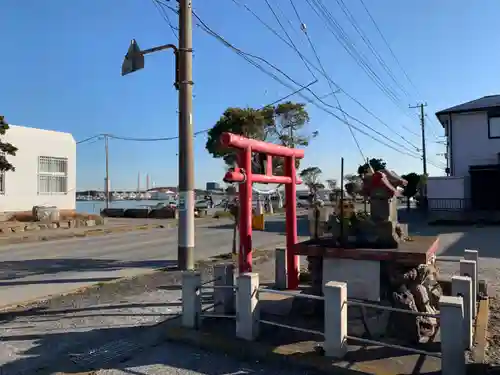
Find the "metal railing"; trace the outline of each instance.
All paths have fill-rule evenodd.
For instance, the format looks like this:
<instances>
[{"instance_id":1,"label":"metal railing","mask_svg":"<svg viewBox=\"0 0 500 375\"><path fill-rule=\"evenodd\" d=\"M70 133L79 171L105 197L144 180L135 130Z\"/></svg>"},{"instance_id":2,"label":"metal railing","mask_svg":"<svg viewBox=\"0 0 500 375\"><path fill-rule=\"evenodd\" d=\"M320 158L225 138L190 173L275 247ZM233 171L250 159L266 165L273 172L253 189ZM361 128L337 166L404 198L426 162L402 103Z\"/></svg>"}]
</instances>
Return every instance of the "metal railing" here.
<instances>
[{"instance_id":1,"label":"metal railing","mask_svg":"<svg viewBox=\"0 0 500 375\"><path fill-rule=\"evenodd\" d=\"M471 206L471 202L470 199L448 198L427 198L428 205L427 207L428 211L454 211L461 212L470 210Z\"/></svg>"},{"instance_id":2,"label":"metal railing","mask_svg":"<svg viewBox=\"0 0 500 375\"><path fill-rule=\"evenodd\" d=\"M366 345L381 346L420 355L442 358L443 374L462 375L465 368L463 350L472 348L472 323L477 313L478 277L477 267L479 260L478 250L465 250L463 258L460 262L460 276L453 276L451 285L452 296L442 296L439 302L439 314L409 310L357 299L347 298L347 283L331 281L324 284L324 296L311 295L287 290L270 289L259 285L259 274L249 273L239 275L235 286L233 275L235 266L221 265L215 271L215 278L202 282L199 273L188 272L183 275L183 323L185 327L198 328L203 318L235 319L236 325L236 337L247 340L256 340L259 334L258 326L262 324L320 336L324 338L325 356L342 357L346 350L347 342L355 342ZM441 333L441 352L434 352L347 334L348 319L347 314L347 306L357 306L363 309L368 308L437 319ZM262 295L267 293L286 296L295 298L322 301L325 305L325 321L323 330L304 328L266 319L261 319L259 305ZM200 290L214 289L214 303L202 308Z\"/></svg>"},{"instance_id":3,"label":"metal railing","mask_svg":"<svg viewBox=\"0 0 500 375\"><path fill-rule=\"evenodd\" d=\"M316 300L324 301L324 297L315 295L305 294L287 291L271 289L267 288L258 288L257 291L258 295L264 293L280 295L293 297L298 298ZM317 335L324 336L324 332L319 331L285 324L263 319L259 319L259 323L263 324L282 328L289 329L300 332L309 333Z\"/></svg>"}]
</instances>

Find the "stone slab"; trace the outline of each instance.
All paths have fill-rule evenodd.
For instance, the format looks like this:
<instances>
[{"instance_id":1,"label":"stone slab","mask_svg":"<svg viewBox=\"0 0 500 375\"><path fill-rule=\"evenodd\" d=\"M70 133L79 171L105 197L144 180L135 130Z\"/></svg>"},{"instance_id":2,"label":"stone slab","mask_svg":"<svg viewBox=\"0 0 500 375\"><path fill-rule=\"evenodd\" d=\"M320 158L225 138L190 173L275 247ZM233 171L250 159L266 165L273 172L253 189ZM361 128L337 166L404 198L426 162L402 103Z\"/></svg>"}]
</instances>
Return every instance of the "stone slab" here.
<instances>
[{"instance_id":1,"label":"stone slab","mask_svg":"<svg viewBox=\"0 0 500 375\"><path fill-rule=\"evenodd\" d=\"M359 260L336 258L325 258L323 262L323 287L328 281L347 282L347 294L348 298L376 301L380 300L380 261Z\"/></svg>"},{"instance_id":2,"label":"stone slab","mask_svg":"<svg viewBox=\"0 0 500 375\"><path fill-rule=\"evenodd\" d=\"M383 248L379 249L373 248L346 248L336 247L333 240L327 237L318 239L307 240L294 245L293 250L296 255L307 256L318 256L328 258L338 258L368 260L382 261L383 260L394 261L399 263L412 265L417 264L425 264L431 261L438 249L439 241L438 237L434 236L423 236L419 237L414 237L409 241L401 242L397 248Z\"/></svg>"}]
</instances>

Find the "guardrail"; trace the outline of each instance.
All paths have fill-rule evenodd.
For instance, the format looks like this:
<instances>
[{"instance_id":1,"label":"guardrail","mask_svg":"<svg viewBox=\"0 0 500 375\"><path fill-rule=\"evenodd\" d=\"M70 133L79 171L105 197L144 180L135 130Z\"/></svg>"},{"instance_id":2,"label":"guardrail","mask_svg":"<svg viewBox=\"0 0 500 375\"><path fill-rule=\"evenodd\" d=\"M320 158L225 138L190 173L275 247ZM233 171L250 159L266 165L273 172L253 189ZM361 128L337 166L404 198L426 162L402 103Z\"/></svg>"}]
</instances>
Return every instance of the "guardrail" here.
<instances>
[{"instance_id":1,"label":"guardrail","mask_svg":"<svg viewBox=\"0 0 500 375\"><path fill-rule=\"evenodd\" d=\"M258 273L247 273L239 275L234 285L234 265L216 265L214 272L214 278L202 283L200 273L187 271L183 274L182 297L183 312L182 322L185 327L198 329L203 318L215 318L236 319L236 337L251 341L258 339L261 324L268 325L315 334L324 337L323 349L326 356L341 359L346 353L348 346L347 342L357 342L362 344L382 346L417 354L441 358L443 375L465 375L465 359L464 350L471 348L473 343L473 321L477 313L477 301L478 281L477 266L478 252L474 250L465 250L464 259L460 260L460 276L452 276L452 296L442 296L439 302L440 312L436 314L418 312L381 305L375 303L347 298L347 282L328 281L324 286L324 296L318 296L260 287ZM420 316L432 317L440 320L441 342L441 352L437 353L348 335L347 330L348 323L347 306L357 306ZM324 301L325 318L323 331L303 328L261 319L259 305L260 296L266 293L276 294L301 298ZM201 290L214 289L214 304L202 309L201 298ZM207 312L213 308L213 312Z\"/></svg>"}]
</instances>

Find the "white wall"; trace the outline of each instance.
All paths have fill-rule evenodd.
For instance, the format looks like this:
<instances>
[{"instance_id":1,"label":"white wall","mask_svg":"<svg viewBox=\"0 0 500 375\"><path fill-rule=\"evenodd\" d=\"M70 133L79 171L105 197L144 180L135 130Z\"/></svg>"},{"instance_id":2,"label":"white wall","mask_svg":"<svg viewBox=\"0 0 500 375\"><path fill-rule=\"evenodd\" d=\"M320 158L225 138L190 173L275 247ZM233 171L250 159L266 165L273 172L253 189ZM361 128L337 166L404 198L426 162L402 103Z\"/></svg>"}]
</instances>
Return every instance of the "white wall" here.
<instances>
[{"instance_id":1,"label":"white wall","mask_svg":"<svg viewBox=\"0 0 500 375\"><path fill-rule=\"evenodd\" d=\"M497 153L500 153L500 139L488 139L488 121L486 112L478 112L476 113L452 114L452 139L451 143L452 151L453 176L469 176L469 166L474 165L497 164L498 160Z\"/></svg>"},{"instance_id":2,"label":"white wall","mask_svg":"<svg viewBox=\"0 0 500 375\"><path fill-rule=\"evenodd\" d=\"M465 205L464 199L469 197L468 181L469 177L451 177L443 176L441 177L428 177L427 186L428 207L430 210L447 208L448 210L459 209L463 209Z\"/></svg>"},{"instance_id":3,"label":"white wall","mask_svg":"<svg viewBox=\"0 0 500 375\"><path fill-rule=\"evenodd\" d=\"M16 170L5 173L5 194L0 194L0 211L30 211L34 205L45 205L56 206L61 209L75 209L76 202L75 198L76 188L76 143L72 134L11 125L3 140L12 144L18 148L16 156L7 156L8 161L15 166ZM59 157L68 159L68 167L67 193L38 194L38 156Z\"/></svg>"},{"instance_id":4,"label":"white wall","mask_svg":"<svg viewBox=\"0 0 500 375\"><path fill-rule=\"evenodd\" d=\"M449 177L443 176L441 177L428 177L427 184L427 197L430 199L462 199L466 198L466 190L465 186L466 182L466 178L462 177Z\"/></svg>"}]
</instances>

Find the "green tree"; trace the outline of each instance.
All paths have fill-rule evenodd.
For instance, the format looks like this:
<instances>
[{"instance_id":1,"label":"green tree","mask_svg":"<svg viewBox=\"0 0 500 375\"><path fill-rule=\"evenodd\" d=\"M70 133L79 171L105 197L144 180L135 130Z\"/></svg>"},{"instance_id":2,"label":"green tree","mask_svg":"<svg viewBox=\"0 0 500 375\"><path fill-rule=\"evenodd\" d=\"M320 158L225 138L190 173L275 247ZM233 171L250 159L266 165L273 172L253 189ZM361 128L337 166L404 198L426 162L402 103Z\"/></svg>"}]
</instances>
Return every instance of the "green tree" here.
<instances>
[{"instance_id":1,"label":"green tree","mask_svg":"<svg viewBox=\"0 0 500 375\"><path fill-rule=\"evenodd\" d=\"M236 161L236 155L234 151L221 146L219 142L220 137L223 132L229 132L242 135L246 137L291 147L301 146L306 148L312 138L318 136L317 132L307 133L303 127L310 122L309 115L304 104L300 103L286 102L273 106L267 106L261 109L247 108L228 108L214 126L209 130L206 145L207 150L214 158L222 158L228 166L233 166ZM283 158L273 158L273 173L277 175L283 174ZM299 168L299 159L295 165Z\"/></svg>"},{"instance_id":2,"label":"green tree","mask_svg":"<svg viewBox=\"0 0 500 375\"><path fill-rule=\"evenodd\" d=\"M418 174L413 172L411 173L400 176L407 181L407 184L404 189L403 194L407 199L407 208L409 211L410 207L410 198L415 196L419 190L422 177Z\"/></svg>"},{"instance_id":3,"label":"green tree","mask_svg":"<svg viewBox=\"0 0 500 375\"><path fill-rule=\"evenodd\" d=\"M18 149L10 143L0 140L0 171L4 172L5 171L15 171L15 167L8 161L6 157L7 155L11 156L15 156ZM4 116L0 115L0 136L4 136L9 128L8 124L5 120Z\"/></svg>"},{"instance_id":4,"label":"green tree","mask_svg":"<svg viewBox=\"0 0 500 375\"><path fill-rule=\"evenodd\" d=\"M362 182L361 178L357 175L352 174L344 175L344 180L347 182L343 185L345 190L351 197L355 198L362 193Z\"/></svg>"},{"instance_id":5,"label":"green tree","mask_svg":"<svg viewBox=\"0 0 500 375\"><path fill-rule=\"evenodd\" d=\"M386 163L383 159L379 158L372 158L366 163L359 166L357 171L358 175L362 175L368 172L369 170L369 166L371 166L375 172L386 168Z\"/></svg>"},{"instance_id":6,"label":"green tree","mask_svg":"<svg viewBox=\"0 0 500 375\"><path fill-rule=\"evenodd\" d=\"M329 189L333 191L338 188L337 187L338 181L335 179L327 179L326 182Z\"/></svg>"},{"instance_id":7,"label":"green tree","mask_svg":"<svg viewBox=\"0 0 500 375\"><path fill-rule=\"evenodd\" d=\"M312 196L315 197L320 189L324 188L324 186L321 182L320 179L322 171L319 167L313 166L314 167L309 167L302 170L299 175L304 183L308 188Z\"/></svg>"}]
</instances>

